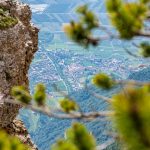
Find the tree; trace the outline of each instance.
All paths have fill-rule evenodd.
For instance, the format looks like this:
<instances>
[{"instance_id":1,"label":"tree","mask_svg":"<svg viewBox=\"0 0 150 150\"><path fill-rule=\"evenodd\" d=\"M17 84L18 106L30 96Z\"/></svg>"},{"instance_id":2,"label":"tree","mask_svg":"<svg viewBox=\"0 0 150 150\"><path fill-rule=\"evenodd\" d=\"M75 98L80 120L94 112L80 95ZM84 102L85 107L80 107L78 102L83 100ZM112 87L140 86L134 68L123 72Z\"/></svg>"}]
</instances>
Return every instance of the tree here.
<instances>
[{"instance_id":1,"label":"tree","mask_svg":"<svg viewBox=\"0 0 150 150\"><path fill-rule=\"evenodd\" d=\"M74 100L64 93L60 92L64 95L64 99L60 100L60 109L55 111L49 109L45 104L45 86L41 84L36 86L34 95L32 97L22 86L18 87L14 87L12 90L12 95L19 101L13 102L8 101L8 103L14 103L21 104L25 107L42 113L50 117L60 118L75 119L93 119L101 117L110 117L114 127L115 134L113 135L115 140L116 140L123 145L120 149L137 150L146 150L150 149L150 132L149 128L150 124L150 83L130 80L115 80L105 74L101 73L96 75L93 79L93 84L99 87L107 90L111 89L114 85L120 85L123 87L122 90L111 98L109 98L99 95L94 95L108 102L112 108L110 111L98 112L91 112L85 113L81 112L79 107ZM140 50L140 54L134 53L130 50L126 48L124 49L126 52L134 57L150 57L150 42L149 44L150 32L149 24L150 16L150 0L138 0L134 2L125 2L122 0L106 0L106 4L107 10L110 15L111 22L114 27L118 32L115 34L110 31L105 27L100 24L95 14L90 10L89 10L87 5L82 6L77 9L77 13L81 16L78 22L73 21L69 24L64 26L64 29L67 35L75 42L87 48L92 45L93 46L97 46L102 40L115 39L127 40L133 41L133 46ZM52 146L52 150L92 150L96 149L96 146L94 138L87 130L83 125L79 123L74 123L71 128L66 131L66 139L61 139L56 143ZM105 31L106 36L95 37L92 31L98 28ZM138 44L138 45L134 43L134 38L137 37L141 38L144 37L145 41ZM34 104L30 101L34 100ZM105 148L108 144L106 143ZM55 88L59 90L56 86Z\"/></svg>"}]
</instances>

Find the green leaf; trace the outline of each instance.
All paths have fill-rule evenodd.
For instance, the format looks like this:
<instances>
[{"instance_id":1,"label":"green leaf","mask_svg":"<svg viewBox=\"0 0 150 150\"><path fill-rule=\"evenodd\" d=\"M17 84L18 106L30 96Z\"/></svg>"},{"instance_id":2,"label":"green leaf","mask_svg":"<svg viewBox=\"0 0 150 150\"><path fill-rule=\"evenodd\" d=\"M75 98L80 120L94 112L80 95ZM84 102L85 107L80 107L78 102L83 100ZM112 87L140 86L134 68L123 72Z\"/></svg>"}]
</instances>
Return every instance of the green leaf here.
<instances>
[{"instance_id":1,"label":"green leaf","mask_svg":"<svg viewBox=\"0 0 150 150\"><path fill-rule=\"evenodd\" d=\"M119 133L119 135L122 139L122 141L126 143L125 144L128 150L146 150L150 149L150 129L149 131L150 123L150 94L149 85L146 85L140 88L128 87L123 91L121 93L117 94L113 97L113 100L112 104L115 115L112 119L116 129Z\"/></svg>"},{"instance_id":2,"label":"green leaf","mask_svg":"<svg viewBox=\"0 0 150 150\"><path fill-rule=\"evenodd\" d=\"M13 87L11 92L12 96L14 96L16 100L17 100L23 103L28 104L29 104L32 99L32 98L30 94L25 88L26 87L20 86L17 86Z\"/></svg>"},{"instance_id":3,"label":"green leaf","mask_svg":"<svg viewBox=\"0 0 150 150\"><path fill-rule=\"evenodd\" d=\"M7 134L3 131L0 131L0 150L30 150L30 148L25 145L22 143L21 143L19 139L13 136L11 136Z\"/></svg>"},{"instance_id":4,"label":"green leaf","mask_svg":"<svg viewBox=\"0 0 150 150\"><path fill-rule=\"evenodd\" d=\"M79 107L77 106L79 105L75 104L77 103L67 98L63 98L65 99L60 100L60 105L63 111L67 113L68 113L72 111L77 111Z\"/></svg>"},{"instance_id":5,"label":"green leaf","mask_svg":"<svg viewBox=\"0 0 150 150\"><path fill-rule=\"evenodd\" d=\"M83 6L79 6L76 10L77 13L83 14L83 15L87 13L88 9L88 6L86 5L81 5Z\"/></svg>"},{"instance_id":6,"label":"green leaf","mask_svg":"<svg viewBox=\"0 0 150 150\"><path fill-rule=\"evenodd\" d=\"M72 127L67 130L66 132L66 136L67 140L68 140L73 143L77 146L79 150L96 150L96 144L95 139L89 132L83 124L79 123L73 123Z\"/></svg>"},{"instance_id":7,"label":"green leaf","mask_svg":"<svg viewBox=\"0 0 150 150\"><path fill-rule=\"evenodd\" d=\"M46 97L46 89L44 85L42 84L37 84L35 88L35 91L33 97L35 101L37 104L38 105L40 106L45 105Z\"/></svg>"},{"instance_id":8,"label":"green leaf","mask_svg":"<svg viewBox=\"0 0 150 150\"><path fill-rule=\"evenodd\" d=\"M64 26L64 30L70 39L79 44L82 46L88 47L90 45L94 46L98 45L98 39L93 37L92 34L93 29L97 28L99 24L98 19L95 14L91 11L89 10L87 5L84 5L77 8L77 12L78 12L80 16L79 17L79 21L77 22L71 21L70 24L68 24Z\"/></svg>"},{"instance_id":9,"label":"green leaf","mask_svg":"<svg viewBox=\"0 0 150 150\"><path fill-rule=\"evenodd\" d=\"M57 143L53 145L52 146L51 150L80 150L71 142L63 140L59 140L58 142L57 140Z\"/></svg>"},{"instance_id":10,"label":"green leaf","mask_svg":"<svg viewBox=\"0 0 150 150\"><path fill-rule=\"evenodd\" d=\"M147 42L143 42L143 44L142 42L140 46L141 48L141 54L145 57L150 57L150 44Z\"/></svg>"},{"instance_id":11,"label":"green leaf","mask_svg":"<svg viewBox=\"0 0 150 150\"><path fill-rule=\"evenodd\" d=\"M93 79L93 84L94 84L99 87L101 88L108 89L112 88L114 84L113 80L108 76L107 75L103 73L98 73L100 74L95 75Z\"/></svg>"},{"instance_id":12,"label":"green leaf","mask_svg":"<svg viewBox=\"0 0 150 150\"><path fill-rule=\"evenodd\" d=\"M142 3L136 2L124 2L121 0L107 0L106 2L106 6L109 13L110 13L110 17L112 24L119 32L122 39L130 40L139 33L142 28L143 28L144 20L146 19L146 15L148 10L146 5Z\"/></svg>"}]
</instances>

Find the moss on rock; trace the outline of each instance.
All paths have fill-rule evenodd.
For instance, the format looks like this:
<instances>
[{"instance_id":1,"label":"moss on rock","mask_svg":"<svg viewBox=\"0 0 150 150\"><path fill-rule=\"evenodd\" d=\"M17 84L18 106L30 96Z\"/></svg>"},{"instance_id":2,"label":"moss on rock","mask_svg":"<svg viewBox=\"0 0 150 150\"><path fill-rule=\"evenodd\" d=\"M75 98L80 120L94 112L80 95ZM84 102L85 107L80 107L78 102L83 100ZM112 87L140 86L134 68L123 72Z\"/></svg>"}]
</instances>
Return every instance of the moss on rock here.
<instances>
[{"instance_id":1,"label":"moss on rock","mask_svg":"<svg viewBox=\"0 0 150 150\"><path fill-rule=\"evenodd\" d=\"M11 16L9 12L10 11L5 8L1 7L0 8L0 30L2 30L15 26L18 22L17 18Z\"/></svg>"}]
</instances>

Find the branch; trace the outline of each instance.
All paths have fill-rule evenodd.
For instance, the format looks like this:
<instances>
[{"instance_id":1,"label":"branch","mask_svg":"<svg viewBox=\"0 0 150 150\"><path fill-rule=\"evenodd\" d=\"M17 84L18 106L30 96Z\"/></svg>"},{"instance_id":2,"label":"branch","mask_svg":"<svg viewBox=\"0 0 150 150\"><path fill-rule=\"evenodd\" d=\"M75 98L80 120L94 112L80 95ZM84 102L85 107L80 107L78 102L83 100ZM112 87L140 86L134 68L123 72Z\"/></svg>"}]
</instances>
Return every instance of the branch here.
<instances>
[{"instance_id":1,"label":"branch","mask_svg":"<svg viewBox=\"0 0 150 150\"><path fill-rule=\"evenodd\" d=\"M63 96L73 101L75 100L72 98L67 94L59 89L56 84L53 84L54 89L58 92ZM80 106L78 105L80 111L82 114L82 110Z\"/></svg>"},{"instance_id":2,"label":"branch","mask_svg":"<svg viewBox=\"0 0 150 150\"><path fill-rule=\"evenodd\" d=\"M90 90L87 84L84 85L85 88L89 93L90 94L95 97L99 99L103 100L109 103L111 103L112 99L104 96L96 93Z\"/></svg>"},{"instance_id":3,"label":"branch","mask_svg":"<svg viewBox=\"0 0 150 150\"><path fill-rule=\"evenodd\" d=\"M14 101L4 101L7 103L22 105L25 108L32 110L32 111L41 113L51 118L64 119L78 119L91 120L91 119L93 120L100 117L108 117L114 115L114 112L110 111L105 111L91 112L85 113L81 112L83 113L79 112L72 112L67 114L63 113L55 113L51 111L49 111L51 110L47 108L49 107L39 107L31 105L27 105L23 103Z\"/></svg>"},{"instance_id":4,"label":"branch","mask_svg":"<svg viewBox=\"0 0 150 150\"><path fill-rule=\"evenodd\" d=\"M119 39L119 36L115 34L114 34L109 30L107 30L109 29L105 26L100 25L99 28L99 29L104 31L108 36L108 39Z\"/></svg>"},{"instance_id":5,"label":"branch","mask_svg":"<svg viewBox=\"0 0 150 150\"><path fill-rule=\"evenodd\" d=\"M150 11L148 11L147 16L147 20L149 20L150 18Z\"/></svg>"},{"instance_id":6,"label":"branch","mask_svg":"<svg viewBox=\"0 0 150 150\"><path fill-rule=\"evenodd\" d=\"M104 96L96 93L89 90L88 91L89 93L95 97L99 99L101 99L109 103L111 103L112 99Z\"/></svg>"},{"instance_id":7,"label":"branch","mask_svg":"<svg viewBox=\"0 0 150 150\"><path fill-rule=\"evenodd\" d=\"M115 83L120 84L131 84L139 86L148 85L150 85L150 82L145 82L132 80L115 80Z\"/></svg>"},{"instance_id":8,"label":"branch","mask_svg":"<svg viewBox=\"0 0 150 150\"><path fill-rule=\"evenodd\" d=\"M138 33L137 32L136 36L141 36L145 37L150 38L150 32L142 31Z\"/></svg>"},{"instance_id":9,"label":"branch","mask_svg":"<svg viewBox=\"0 0 150 150\"><path fill-rule=\"evenodd\" d=\"M109 146L111 145L116 141L114 139L107 141L107 142L96 147L96 150L104 150Z\"/></svg>"}]
</instances>

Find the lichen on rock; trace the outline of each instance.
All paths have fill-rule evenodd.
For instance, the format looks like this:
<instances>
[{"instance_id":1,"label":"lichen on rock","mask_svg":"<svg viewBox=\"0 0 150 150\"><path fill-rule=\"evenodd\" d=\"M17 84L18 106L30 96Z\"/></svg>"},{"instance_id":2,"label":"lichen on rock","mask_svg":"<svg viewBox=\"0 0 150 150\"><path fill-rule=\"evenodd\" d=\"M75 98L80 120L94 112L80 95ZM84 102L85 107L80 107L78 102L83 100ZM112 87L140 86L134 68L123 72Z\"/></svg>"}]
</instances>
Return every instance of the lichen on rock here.
<instances>
[{"instance_id":1,"label":"lichen on rock","mask_svg":"<svg viewBox=\"0 0 150 150\"><path fill-rule=\"evenodd\" d=\"M3 14L5 19L9 17L6 27L0 25L0 128L5 128L5 129L9 126L10 126L18 114L19 110L21 107L20 106L15 104L11 104L5 101L12 101L14 100L11 95L10 93L11 89L13 86L22 85L28 88L28 73L29 67L34 55L38 48L38 31L39 31L31 22L30 24L31 17L31 13L30 8L28 5L19 3L17 0L0 0L0 23L3 16ZM13 23L11 22L14 18L15 19Z\"/></svg>"}]
</instances>

